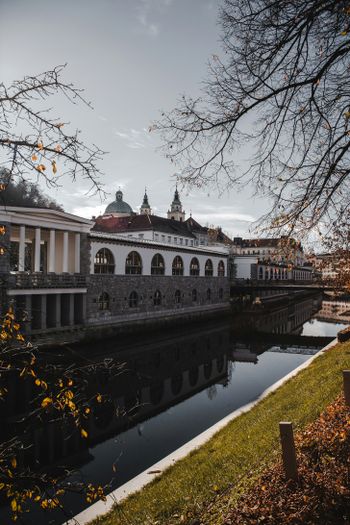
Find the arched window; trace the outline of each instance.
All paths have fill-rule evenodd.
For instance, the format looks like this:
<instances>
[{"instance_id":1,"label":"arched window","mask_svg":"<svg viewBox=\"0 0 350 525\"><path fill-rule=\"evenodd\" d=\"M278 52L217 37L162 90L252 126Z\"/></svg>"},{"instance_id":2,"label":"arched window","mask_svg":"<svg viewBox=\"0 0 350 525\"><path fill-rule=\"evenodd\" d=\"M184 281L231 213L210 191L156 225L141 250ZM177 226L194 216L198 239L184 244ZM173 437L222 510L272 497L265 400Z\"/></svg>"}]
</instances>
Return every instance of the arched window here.
<instances>
[{"instance_id":1,"label":"arched window","mask_svg":"<svg viewBox=\"0 0 350 525\"><path fill-rule=\"evenodd\" d=\"M180 290L176 290L175 295L175 304L180 304L181 302L181 294Z\"/></svg>"},{"instance_id":2,"label":"arched window","mask_svg":"<svg viewBox=\"0 0 350 525\"><path fill-rule=\"evenodd\" d=\"M195 302L197 301L197 290L195 289L193 289L191 294L192 296L192 301Z\"/></svg>"},{"instance_id":3,"label":"arched window","mask_svg":"<svg viewBox=\"0 0 350 525\"><path fill-rule=\"evenodd\" d=\"M205 264L205 276L213 276L213 264L211 260L212 259L208 259Z\"/></svg>"},{"instance_id":4,"label":"arched window","mask_svg":"<svg viewBox=\"0 0 350 525\"><path fill-rule=\"evenodd\" d=\"M128 274L142 274L142 261L140 255L135 251L131 251L128 255L126 259L125 273Z\"/></svg>"},{"instance_id":5,"label":"arched window","mask_svg":"<svg viewBox=\"0 0 350 525\"><path fill-rule=\"evenodd\" d=\"M183 265L183 261L181 257L180 256L176 256L173 261L172 266L172 275L183 275L184 269Z\"/></svg>"},{"instance_id":6,"label":"arched window","mask_svg":"<svg viewBox=\"0 0 350 525\"><path fill-rule=\"evenodd\" d=\"M138 295L136 291L132 291L129 296L129 307L132 308L136 308L138 305Z\"/></svg>"},{"instance_id":7,"label":"arched window","mask_svg":"<svg viewBox=\"0 0 350 525\"><path fill-rule=\"evenodd\" d=\"M198 259L196 258L192 258L190 265L190 275L193 276L199 276L200 272L200 268Z\"/></svg>"},{"instance_id":8,"label":"arched window","mask_svg":"<svg viewBox=\"0 0 350 525\"><path fill-rule=\"evenodd\" d=\"M218 276L225 276L225 265L223 261L221 259L218 264Z\"/></svg>"},{"instance_id":9,"label":"arched window","mask_svg":"<svg viewBox=\"0 0 350 525\"><path fill-rule=\"evenodd\" d=\"M111 251L107 248L101 248L96 254L94 258L94 273L105 274L114 274L115 264L113 255Z\"/></svg>"},{"instance_id":10,"label":"arched window","mask_svg":"<svg viewBox=\"0 0 350 525\"><path fill-rule=\"evenodd\" d=\"M151 274L154 275L164 275L165 270L165 266L163 257L159 254L155 254L152 259L151 266Z\"/></svg>"},{"instance_id":11,"label":"arched window","mask_svg":"<svg viewBox=\"0 0 350 525\"><path fill-rule=\"evenodd\" d=\"M110 300L108 293L104 292L98 297L98 309L102 311L109 310Z\"/></svg>"},{"instance_id":12,"label":"arched window","mask_svg":"<svg viewBox=\"0 0 350 525\"><path fill-rule=\"evenodd\" d=\"M206 296L208 301L212 300L211 299L211 290L209 287L207 290Z\"/></svg>"},{"instance_id":13,"label":"arched window","mask_svg":"<svg viewBox=\"0 0 350 525\"><path fill-rule=\"evenodd\" d=\"M153 301L154 305L157 306L161 305L161 292L158 290L156 290L154 294Z\"/></svg>"},{"instance_id":14,"label":"arched window","mask_svg":"<svg viewBox=\"0 0 350 525\"><path fill-rule=\"evenodd\" d=\"M223 290L221 287L219 290L219 299L223 299L224 293L223 294Z\"/></svg>"}]
</instances>

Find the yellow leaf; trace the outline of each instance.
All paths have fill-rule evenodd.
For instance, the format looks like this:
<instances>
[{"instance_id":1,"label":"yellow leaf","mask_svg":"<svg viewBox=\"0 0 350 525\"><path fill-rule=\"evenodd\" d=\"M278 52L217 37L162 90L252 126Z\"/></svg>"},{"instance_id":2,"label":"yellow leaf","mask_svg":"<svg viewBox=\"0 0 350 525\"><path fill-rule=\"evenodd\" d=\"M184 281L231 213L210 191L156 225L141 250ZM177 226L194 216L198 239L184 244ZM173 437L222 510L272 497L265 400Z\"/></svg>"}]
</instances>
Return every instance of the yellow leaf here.
<instances>
[{"instance_id":1,"label":"yellow leaf","mask_svg":"<svg viewBox=\"0 0 350 525\"><path fill-rule=\"evenodd\" d=\"M84 414L89 414L91 411L92 410L88 407L86 407L84 411L86 413Z\"/></svg>"},{"instance_id":2,"label":"yellow leaf","mask_svg":"<svg viewBox=\"0 0 350 525\"><path fill-rule=\"evenodd\" d=\"M36 169L41 172L45 171L46 170L46 166L43 164L39 164Z\"/></svg>"},{"instance_id":3,"label":"yellow leaf","mask_svg":"<svg viewBox=\"0 0 350 525\"><path fill-rule=\"evenodd\" d=\"M16 468L17 466L17 461L15 457L13 457L11 461L11 464L13 468Z\"/></svg>"},{"instance_id":4,"label":"yellow leaf","mask_svg":"<svg viewBox=\"0 0 350 525\"><path fill-rule=\"evenodd\" d=\"M39 380L38 377L35 381L35 384L38 386L42 385L41 384L40 378Z\"/></svg>"},{"instance_id":5,"label":"yellow leaf","mask_svg":"<svg viewBox=\"0 0 350 525\"><path fill-rule=\"evenodd\" d=\"M96 397L97 402L100 403L102 402L102 397L100 393L98 393Z\"/></svg>"},{"instance_id":6,"label":"yellow leaf","mask_svg":"<svg viewBox=\"0 0 350 525\"><path fill-rule=\"evenodd\" d=\"M42 408L44 408L51 404L52 402L52 398L48 397L47 397L45 398L44 398L41 404Z\"/></svg>"},{"instance_id":7,"label":"yellow leaf","mask_svg":"<svg viewBox=\"0 0 350 525\"><path fill-rule=\"evenodd\" d=\"M68 381L68 386L72 386L73 385L73 381L74 380L70 379Z\"/></svg>"},{"instance_id":8,"label":"yellow leaf","mask_svg":"<svg viewBox=\"0 0 350 525\"><path fill-rule=\"evenodd\" d=\"M33 162L37 161L38 159L37 155L35 154L33 154L31 158Z\"/></svg>"},{"instance_id":9,"label":"yellow leaf","mask_svg":"<svg viewBox=\"0 0 350 525\"><path fill-rule=\"evenodd\" d=\"M54 161L52 161L52 170L55 175L57 173L57 169L56 162Z\"/></svg>"},{"instance_id":10,"label":"yellow leaf","mask_svg":"<svg viewBox=\"0 0 350 525\"><path fill-rule=\"evenodd\" d=\"M16 512L17 510L17 501L14 499L12 499L11 502L11 508L13 512Z\"/></svg>"},{"instance_id":11,"label":"yellow leaf","mask_svg":"<svg viewBox=\"0 0 350 525\"><path fill-rule=\"evenodd\" d=\"M346 36L347 35L347 31L343 31L339 34L342 36Z\"/></svg>"},{"instance_id":12,"label":"yellow leaf","mask_svg":"<svg viewBox=\"0 0 350 525\"><path fill-rule=\"evenodd\" d=\"M83 438L87 438L88 437L88 433L85 431L87 430L81 429L81 435Z\"/></svg>"}]
</instances>

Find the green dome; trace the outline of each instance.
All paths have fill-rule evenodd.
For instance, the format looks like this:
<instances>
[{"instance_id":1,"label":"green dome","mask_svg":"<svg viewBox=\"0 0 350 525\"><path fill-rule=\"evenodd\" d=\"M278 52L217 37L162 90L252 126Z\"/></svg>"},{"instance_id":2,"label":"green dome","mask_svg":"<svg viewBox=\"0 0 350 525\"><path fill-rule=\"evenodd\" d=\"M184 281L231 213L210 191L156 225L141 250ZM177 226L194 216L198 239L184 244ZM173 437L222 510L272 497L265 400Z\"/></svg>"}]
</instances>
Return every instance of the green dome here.
<instances>
[{"instance_id":1,"label":"green dome","mask_svg":"<svg viewBox=\"0 0 350 525\"><path fill-rule=\"evenodd\" d=\"M130 205L123 201L123 195L122 191L118 190L116 193L116 200L112 202L106 207L105 214L110 214L114 213L129 215L133 214L133 211Z\"/></svg>"}]
</instances>

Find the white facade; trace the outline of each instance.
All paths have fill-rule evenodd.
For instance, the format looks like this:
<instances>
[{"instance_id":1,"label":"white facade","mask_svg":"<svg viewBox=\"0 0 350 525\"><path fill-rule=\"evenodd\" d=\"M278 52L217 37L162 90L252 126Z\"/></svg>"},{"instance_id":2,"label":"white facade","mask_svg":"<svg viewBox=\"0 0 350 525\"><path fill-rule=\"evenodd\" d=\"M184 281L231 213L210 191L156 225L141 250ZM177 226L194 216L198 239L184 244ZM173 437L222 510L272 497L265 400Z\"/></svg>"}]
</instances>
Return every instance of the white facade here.
<instances>
[{"instance_id":1,"label":"white facade","mask_svg":"<svg viewBox=\"0 0 350 525\"><path fill-rule=\"evenodd\" d=\"M97 252L103 248L107 248L112 252L114 260L115 268L114 273L117 275L124 275L126 258L131 251L136 251L140 256L142 260L142 275L151 275L151 262L154 256L158 253L162 255L165 265L165 270L164 275L172 276L172 264L176 256L180 256L183 261L184 271L183 276L190 276L190 263L195 256L198 259L200 270L199 276L205 276L205 265L209 258L213 265L213 276L218 276L218 264L221 260L225 270L225 277L227 274L227 265L228 249L224 247L207 248L179 246L176 251L172 246L171 250L166 244L139 239L135 243L135 239L124 238L120 235L98 233L91 238L91 273L94 273L94 260Z\"/></svg>"}]
</instances>

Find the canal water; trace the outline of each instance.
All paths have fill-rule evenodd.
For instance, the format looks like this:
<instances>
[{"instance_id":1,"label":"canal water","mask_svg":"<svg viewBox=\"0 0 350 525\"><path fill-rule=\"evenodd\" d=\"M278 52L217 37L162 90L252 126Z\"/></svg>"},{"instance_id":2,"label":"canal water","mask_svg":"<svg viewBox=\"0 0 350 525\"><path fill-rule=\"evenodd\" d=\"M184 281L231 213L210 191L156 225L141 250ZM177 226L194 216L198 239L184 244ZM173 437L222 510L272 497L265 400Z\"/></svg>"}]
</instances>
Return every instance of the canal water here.
<instances>
[{"instance_id":1,"label":"canal water","mask_svg":"<svg viewBox=\"0 0 350 525\"><path fill-rule=\"evenodd\" d=\"M126 343L118 340L101 343L100 354L125 363L124 370L118 377L91 379L91 388L112 401L103 404L94 411L90 423L88 440L76 439L68 447L63 445L64 436L59 429L40 428L35 443L42 448L37 455L47 468L55 464L63 464L76 470L70 481L79 480L103 485L109 484L108 491L115 489L241 406L256 399L264 390L314 355L323 345L326 337L333 338L347 324L334 316L318 318L316 313L322 309L321 297L314 297L265 311L248 312L241 316L236 315L236 322L187 327L172 333L153 335L149 334ZM67 514L32 511L21 518L23 524L60 524L86 507L85 499L79 495L65 497L64 504ZM0 513L0 525L10 524L11 520L5 508ZM272 336L270 341L261 334ZM322 337L322 344L317 341L316 337Z\"/></svg>"}]
</instances>

